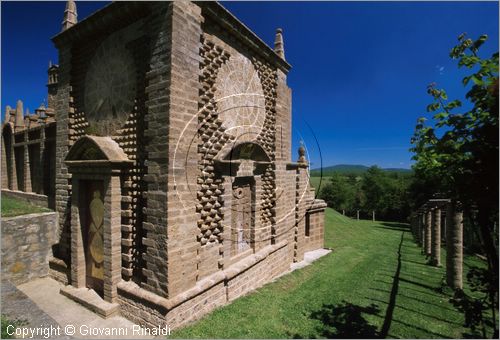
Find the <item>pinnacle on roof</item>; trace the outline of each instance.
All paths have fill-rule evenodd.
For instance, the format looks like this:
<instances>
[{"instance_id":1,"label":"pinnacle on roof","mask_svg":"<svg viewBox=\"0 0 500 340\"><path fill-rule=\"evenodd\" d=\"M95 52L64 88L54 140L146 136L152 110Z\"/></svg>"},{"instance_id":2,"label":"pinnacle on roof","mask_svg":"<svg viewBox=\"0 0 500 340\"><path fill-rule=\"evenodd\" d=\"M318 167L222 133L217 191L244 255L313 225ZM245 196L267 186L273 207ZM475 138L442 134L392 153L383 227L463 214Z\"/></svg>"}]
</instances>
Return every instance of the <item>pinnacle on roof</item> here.
<instances>
[{"instance_id":1,"label":"pinnacle on roof","mask_svg":"<svg viewBox=\"0 0 500 340\"><path fill-rule=\"evenodd\" d=\"M64 31L73 26L77 23L77 12L76 5L75 1L67 1L62 24L62 31Z\"/></svg>"},{"instance_id":2,"label":"pinnacle on roof","mask_svg":"<svg viewBox=\"0 0 500 340\"><path fill-rule=\"evenodd\" d=\"M281 57L283 59L285 59L284 46L282 30L283 29L279 28L276 31L275 41L274 45L274 49L275 53Z\"/></svg>"}]
</instances>

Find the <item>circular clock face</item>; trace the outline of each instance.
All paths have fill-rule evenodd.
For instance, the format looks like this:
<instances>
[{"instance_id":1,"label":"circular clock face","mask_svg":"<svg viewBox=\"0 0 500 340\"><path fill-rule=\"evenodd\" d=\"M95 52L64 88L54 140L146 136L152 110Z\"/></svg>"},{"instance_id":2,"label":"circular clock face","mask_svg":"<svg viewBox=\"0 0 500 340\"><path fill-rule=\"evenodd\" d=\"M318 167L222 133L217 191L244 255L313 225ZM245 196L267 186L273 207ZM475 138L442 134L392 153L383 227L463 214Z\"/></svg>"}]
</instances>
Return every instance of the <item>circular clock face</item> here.
<instances>
[{"instance_id":1,"label":"circular clock face","mask_svg":"<svg viewBox=\"0 0 500 340\"><path fill-rule=\"evenodd\" d=\"M84 99L86 116L90 126L90 134L102 135L102 136L115 134L116 130L122 127L126 121L133 108L136 91L135 74L135 66L133 58L131 54L125 47L126 42L123 35L119 33L115 33L110 36L99 46L91 60L88 69L85 80L85 94Z\"/></svg>"},{"instance_id":2,"label":"circular clock face","mask_svg":"<svg viewBox=\"0 0 500 340\"><path fill-rule=\"evenodd\" d=\"M265 99L260 79L256 70L250 60L240 54L230 58L228 62L223 65L219 71L215 86L216 89L215 98L217 105L217 110L225 128L226 132L236 137L238 141L251 141L255 139L262 129L266 115L265 110Z\"/></svg>"}]
</instances>

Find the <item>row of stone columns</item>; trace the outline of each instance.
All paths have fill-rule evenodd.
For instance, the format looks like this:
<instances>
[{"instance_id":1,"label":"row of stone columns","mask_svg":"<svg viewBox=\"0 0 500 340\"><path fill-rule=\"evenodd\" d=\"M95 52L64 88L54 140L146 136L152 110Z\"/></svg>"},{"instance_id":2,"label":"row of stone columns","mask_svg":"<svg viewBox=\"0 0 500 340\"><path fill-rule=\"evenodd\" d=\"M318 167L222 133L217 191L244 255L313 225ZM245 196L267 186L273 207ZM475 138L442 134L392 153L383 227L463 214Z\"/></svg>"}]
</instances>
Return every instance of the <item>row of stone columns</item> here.
<instances>
[{"instance_id":1,"label":"row of stone columns","mask_svg":"<svg viewBox=\"0 0 500 340\"><path fill-rule=\"evenodd\" d=\"M446 280L448 285L455 289L462 289L463 285L462 273L463 269L463 213L459 203L455 201L447 199L432 199L422 206L417 212L412 215L411 222L411 229L416 241L422 248L423 254L430 258L429 264L436 266L441 266L441 244L443 240L446 244ZM441 235L443 231L445 235Z\"/></svg>"}]
</instances>

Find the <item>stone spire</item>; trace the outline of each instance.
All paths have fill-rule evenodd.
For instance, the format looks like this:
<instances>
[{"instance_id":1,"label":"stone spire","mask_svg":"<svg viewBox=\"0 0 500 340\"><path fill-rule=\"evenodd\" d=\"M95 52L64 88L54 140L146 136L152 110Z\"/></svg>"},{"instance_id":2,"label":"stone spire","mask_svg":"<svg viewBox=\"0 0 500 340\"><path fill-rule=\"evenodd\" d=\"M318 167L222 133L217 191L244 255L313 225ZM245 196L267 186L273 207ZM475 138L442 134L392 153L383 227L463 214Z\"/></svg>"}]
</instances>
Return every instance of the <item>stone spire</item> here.
<instances>
[{"instance_id":1,"label":"stone spire","mask_svg":"<svg viewBox=\"0 0 500 340\"><path fill-rule=\"evenodd\" d=\"M77 12L76 5L75 1L67 1L62 24L62 31L64 31L73 26L77 23Z\"/></svg>"},{"instance_id":2,"label":"stone spire","mask_svg":"<svg viewBox=\"0 0 500 340\"><path fill-rule=\"evenodd\" d=\"M26 125L24 123L23 108L23 102L20 100L17 101L15 116L15 128L22 128Z\"/></svg>"},{"instance_id":3,"label":"stone spire","mask_svg":"<svg viewBox=\"0 0 500 340\"><path fill-rule=\"evenodd\" d=\"M275 53L279 55L282 59L285 59L284 46L282 31L281 27L276 30L275 42L274 45L274 49Z\"/></svg>"},{"instance_id":4,"label":"stone spire","mask_svg":"<svg viewBox=\"0 0 500 340\"><path fill-rule=\"evenodd\" d=\"M7 104L5 111L4 122L10 122L11 120L11 107L8 105Z\"/></svg>"}]
</instances>

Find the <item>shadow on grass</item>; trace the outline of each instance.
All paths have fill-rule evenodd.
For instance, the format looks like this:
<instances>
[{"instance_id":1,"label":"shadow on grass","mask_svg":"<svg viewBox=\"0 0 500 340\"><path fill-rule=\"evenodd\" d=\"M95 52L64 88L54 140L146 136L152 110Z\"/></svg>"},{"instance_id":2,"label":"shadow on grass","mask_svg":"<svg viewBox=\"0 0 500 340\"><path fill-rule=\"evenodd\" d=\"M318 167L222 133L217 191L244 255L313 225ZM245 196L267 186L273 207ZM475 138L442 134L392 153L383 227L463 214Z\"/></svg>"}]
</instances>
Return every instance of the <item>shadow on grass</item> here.
<instances>
[{"instance_id":1,"label":"shadow on grass","mask_svg":"<svg viewBox=\"0 0 500 340\"><path fill-rule=\"evenodd\" d=\"M310 318L321 321L322 325L318 330L320 336L328 338L347 338L351 339L358 338L378 338L380 337L377 331L377 327L370 324L363 316L364 313L374 315L380 312L380 308L375 303L365 307L356 305L344 301L340 304L335 306L330 304L324 305L320 310L312 312Z\"/></svg>"},{"instance_id":2,"label":"shadow on grass","mask_svg":"<svg viewBox=\"0 0 500 340\"><path fill-rule=\"evenodd\" d=\"M398 223L394 222L392 223L384 222L380 222L378 227L376 228L380 228L387 229L397 231L410 231L410 228L408 224Z\"/></svg>"}]
</instances>

